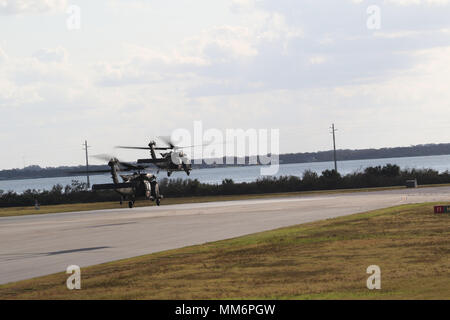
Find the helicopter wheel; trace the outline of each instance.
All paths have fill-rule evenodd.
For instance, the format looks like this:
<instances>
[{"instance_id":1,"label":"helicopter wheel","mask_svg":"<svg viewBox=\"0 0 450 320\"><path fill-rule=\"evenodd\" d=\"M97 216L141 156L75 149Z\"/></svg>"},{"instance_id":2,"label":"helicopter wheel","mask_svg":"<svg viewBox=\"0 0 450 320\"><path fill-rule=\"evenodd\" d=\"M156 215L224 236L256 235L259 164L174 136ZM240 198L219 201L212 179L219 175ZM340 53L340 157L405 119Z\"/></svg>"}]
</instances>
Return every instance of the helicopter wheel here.
<instances>
[{"instance_id":1,"label":"helicopter wheel","mask_svg":"<svg viewBox=\"0 0 450 320\"><path fill-rule=\"evenodd\" d=\"M156 199L156 205L159 206L160 206L160 199L158 199L160 198Z\"/></svg>"},{"instance_id":2,"label":"helicopter wheel","mask_svg":"<svg viewBox=\"0 0 450 320\"><path fill-rule=\"evenodd\" d=\"M132 207L133 209L134 203L133 201L129 201L129 203L128 203L130 210Z\"/></svg>"},{"instance_id":3,"label":"helicopter wheel","mask_svg":"<svg viewBox=\"0 0 450 320\"><path fill-rule=\"evenodd\" d=\"M170 177L172 172L168 171L167 173L168 177Z\"/></svg>"}]
</instances>

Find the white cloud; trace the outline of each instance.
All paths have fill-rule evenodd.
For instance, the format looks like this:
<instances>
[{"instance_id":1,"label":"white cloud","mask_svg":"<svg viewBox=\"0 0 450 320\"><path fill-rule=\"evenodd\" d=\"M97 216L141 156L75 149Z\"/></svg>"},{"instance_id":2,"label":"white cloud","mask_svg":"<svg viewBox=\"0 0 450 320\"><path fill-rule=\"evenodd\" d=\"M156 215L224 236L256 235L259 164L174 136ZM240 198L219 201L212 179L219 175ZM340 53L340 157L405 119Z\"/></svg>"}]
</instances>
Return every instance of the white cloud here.
<instances>
[{"instance_id":1,"label":"white cloud","mask_svg":"<svg viewBox=\"0 0 450 320\"><path fill-rule=\"evenodd\" d=\"M236 14L243 13L250 13L255 11L256 9L257 1L259 0L231 0L230 9L230 11Z\"/></svg>"},{"instance_id":2,"label":"white cloud","mask_svg":"<svg viewBox=\"0 0 450 320\"><path fill-rule=\"evenodd\" d=\"M68 62L66 49L61 47L38 50L33 56L27 57L7 57L3 50L0 49L0 63L2 66L0 69L0 107L20 107L50 100L59 95L64 95L68 98L73 93L81 86L86 90L86 78L88 74L86 71L76 68ZM79 90L80 95L83 90Z\"/></svg>"},{"instance_id":3,"label":"white cloud","mask_svg":"<svg viewBox=\"0 0 450 320\"><path fill-rule=\"evenodd\" d=\"M351 4L338 4L334 1L327 1L327 6L300 6L295 1L281 0L275 4L267 1L237 0L232 2L232 9L238 19L235 25L214 26L186 39L171 52L148 47L128 45L128 58L121 62L112 63L104 62L97 65L98 83L109 86L138 85L157 83L172 83L184 78L188 83L184 88L187 95L193 97L250 93L274 90L296 90L300 88L315 88L364 83L382 79L393 72L410 68L419 58L408 53L426 47L442 45L445 41L444 32L431 30L410 29L406 28L401 30L386 28L378 32L368 32L365 23L361 18L365 13ZM334 15L327 14L335 9L338 9ZM295 21L290 15L296 12Z\"/></svg>"},{"instance_id":4,"label":"white cloud","mask_svg":"<svg viewBox=\"0 0 450 320\"><path fill-rule=\"evenodd\" d=\"M19 107L25 104L38 102L42 101L42 97L40 97L38 92L34 88L30 87L21 87L12 82L0 77L0 108L6 108Z\"/></svg>"},{"instance_id":5,"label":"white cloud","mask_svg":"<svg viewBox=\"0 0 450 320\"><path fill-rule=\"evenodd\" d=\"M0 47L0 64L6 62L8 59L8 57L5 51Z\"/></svg>"},{"instance_id":6,"label":"white cloud","mask_svg":"<svg viewBox=\"0 0 450 320\"><path fill-rule=\"evenodd\" d=\"M37 51L32 56L43 62L52 62L61 63L66 61L68 55L67 50L61 47L56 47L58 48L47 48L41 49Z\"/></svg>"},{"instance_id":7,"label":"white cloud","mask_svg":"<svg viewBox=\"0 0 450 320\"><path fill-rule=\"evenodd\" d=\"M60 11L67 7L67 0L0 0L0 14L13 14L36 13L51 12L56 11Z\"/></svg>"},{"instance_id":8,"label":"white cloud","mask_svg":"<svg viewBox=\"0 0 450 320\"><path fill-rule=\"evenodd\" d=\"M246 27L236 26L220 26L203 32L203 33L185 40L183 44L185 52L198 57L209 64L215 61L221 61L255 56L258 52L255 46L256 40L250 29Z\"/></svg>"},{"instance_id":9,"label":"white cloud","mask_svg":"<svg viewBox=\"0 0 450 320\"><path fill-rule=\"evenodd\" d=\"M282 56L287 53L289 42L303 36L302 28L289 26L281 13L255 10L238 14L243 22L236 25L226 25L214 26L186 39L171 52L157 50L135 45L126 45L126 49L128 58L121 62L111 63L101 62L96 69L99 74L99 83L103 85L124 85L150 83L162 81L171 81L175 79L190 77L194 76L202 78L208 77L211 84L221 86L223 80L234 86L239 85L235 80L222 78L223 72L234 72L236 67L252 64L261 54L260 50L266 50L271 47ZM256 80L252 80L248 83L244 83L242 87L243 91L247 87L257 90L262 89L263 82ZM191 87L199 85L198 81L190 83ZM248 2L249 6L254 2ZM213 78L219 78L217 82Z\"/></svg>"},{"instance_id":10,"label":"white cloud","mask_svg":"<svg viewBox=\"0 0 450 320\"><path fill-rule=\"evenodd\" d=\"M325 56L317 55L318 56L313 56L309 58L310 65L311 64L322 64L326 62L327 58Z\"/></svg>"},{"instance_id":11,"label":"white cloud","mask_svg":"<svg viewBox=\"0 0 450 320\"><path fill-rule=\"evenodd\" d=\"M403 6L414 5L440 5L440 6L444 5L448 5L450 2L450 0L385 0L385 3L390 3Z\"/></svg>"},{"instance_id":12,"label":"white cloud","mask_svg":"<svg viewBox=\"0 0 450 320\"><path fill-rule=\"evenodd\" d=\"M171 80L184 77L196 67L208 65L209 63L204 57L192 55L175 51L171 53L165 53L137 45L125 44L124 49L128 58L123 61L117 62L99 62L94 65L94 70L96 73L96 83L103 86L120 86L139 85Z\"/></svg>"},{"instance_id":13,"label":"white cloud","mask_svg":"<svg viewBox=\"0 0 450 320\"><path fill-rule=\"evenodd\" d=\"M58 47L54 48L46 48L37 50L31 57L20 57L10 58L5 68L5 75L11 80L20 85L50 83L57 83L61 86L71 83L77 79L85 78L88 74L85 70L78 69L73 66L68 59L68 54L66 49L62 47Z\"/></svg>"},{"instance_id":14,"label":"white cloud","mask_svg":"<svg viewBox=\"0 0 450 320\"><path fill-rule=\"evenodd\" d=\"M112 64L104 63L99 63L95 65L95 69L97 72L98 84L106 86L120 86L142 84L162 81L164 78L160 73L150 70L145 64L141 64L134 61L134 63L129 62L127 63Z\"/></svg>"}]
</instances>

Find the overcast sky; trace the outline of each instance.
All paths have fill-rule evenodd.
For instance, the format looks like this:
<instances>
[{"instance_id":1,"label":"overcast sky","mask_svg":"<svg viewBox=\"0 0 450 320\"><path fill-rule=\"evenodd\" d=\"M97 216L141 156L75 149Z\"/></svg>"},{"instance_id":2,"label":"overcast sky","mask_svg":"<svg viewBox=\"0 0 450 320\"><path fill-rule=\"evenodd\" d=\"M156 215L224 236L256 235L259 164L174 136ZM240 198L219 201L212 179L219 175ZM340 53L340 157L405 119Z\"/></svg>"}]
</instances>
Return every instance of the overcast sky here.
<instances>
[{"instance_id":1,"label":"overcast sky","mask_svg":"<svg viewBox=\"0 0 450 320\"><path fill-rule=\"evenodd\" d=\"M35 164L46 166L81 164L85 160L81 145L88 138L92 153L114 153L128 160L146 153L115 152L112 147L119 144L145 145L151 137L170 134L176 128L192 129L194 120L202 120L204 128L280 129L280 152L301 152L327 150L333 146L328 127L334 122L338 129L337 138L338 148L367 148L450 142L450 0L444 0L272 0L188 0L170 1L148 0L98 0L94 1L36 0L0 0L0 169ZM68 28L67 21L72 28L75 11L66 12L72 4L81 9L81 29ZM374 13L367 9L373 5L380 9L379 29L373 29Z\"/></svg>"}]
</instances>

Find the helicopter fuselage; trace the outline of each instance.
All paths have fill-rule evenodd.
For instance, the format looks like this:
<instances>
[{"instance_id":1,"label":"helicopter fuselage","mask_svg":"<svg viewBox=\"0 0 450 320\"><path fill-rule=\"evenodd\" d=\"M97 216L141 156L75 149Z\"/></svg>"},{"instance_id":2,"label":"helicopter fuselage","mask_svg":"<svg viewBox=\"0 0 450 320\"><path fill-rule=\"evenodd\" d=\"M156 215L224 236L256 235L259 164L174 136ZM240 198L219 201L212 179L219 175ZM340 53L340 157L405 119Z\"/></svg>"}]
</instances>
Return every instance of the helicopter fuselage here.
<instances>
[{"instance_id":1,"label":"helicopter fuselage","mask_svg":"<svg viewBox=\"0 0 450 320\"><path fill-rule=\"evenodd\" d=\"M120 175L123 181L124 182L119 183L119 173L120 169L119 164L125 165L132 168L141 169L139 167L124 163L119 162L117 159L111 159L109 163L111 175L113 182L112 184L98 184L92 186L93 190L113 190L121 196L121 204L124 197L129 200L129 207L132 208L136 199L142 198L155 201L155 199L158 206L162 197L159 192L159 187L155 175L151 174L135 172L131 175Z\"/></svg>"}]
</instances>

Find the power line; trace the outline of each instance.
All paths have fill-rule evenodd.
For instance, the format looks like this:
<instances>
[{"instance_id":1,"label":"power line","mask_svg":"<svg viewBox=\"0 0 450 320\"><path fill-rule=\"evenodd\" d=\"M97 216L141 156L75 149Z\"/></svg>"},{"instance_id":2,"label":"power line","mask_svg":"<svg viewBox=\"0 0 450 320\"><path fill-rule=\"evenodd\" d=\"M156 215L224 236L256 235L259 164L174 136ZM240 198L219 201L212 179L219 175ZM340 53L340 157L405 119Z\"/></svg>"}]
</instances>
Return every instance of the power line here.
<instances>
[{"instance_id":1,"label":"power line","mask_svg":"<svg viewBox=\"0 0 450 320\"><path fill-rule=\"evenodd\" d=\"M90 145L89 147L86 139L85 142L82 146L85 151L86 161L86 167L87 185L88 190L90 187L89 167L88 156L88 148L90 148Z\"/></svg>"},{"instance_id":2,"label":"power line","mask_svg":"<svg viewBox=\"0 0 450 320\"><path fill-rule=\"evenodd\" d=\"M333 123L330 129L332 130L333 140L334 159L334 163L336 174L337 172L337 164L336 147L336 142L335 133L337 130L335 127L334 123Z\"/></svg>"}]
</instances>

